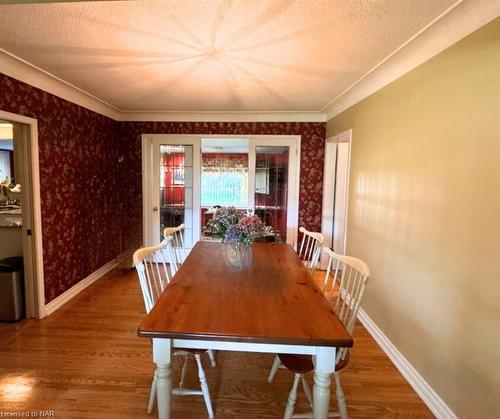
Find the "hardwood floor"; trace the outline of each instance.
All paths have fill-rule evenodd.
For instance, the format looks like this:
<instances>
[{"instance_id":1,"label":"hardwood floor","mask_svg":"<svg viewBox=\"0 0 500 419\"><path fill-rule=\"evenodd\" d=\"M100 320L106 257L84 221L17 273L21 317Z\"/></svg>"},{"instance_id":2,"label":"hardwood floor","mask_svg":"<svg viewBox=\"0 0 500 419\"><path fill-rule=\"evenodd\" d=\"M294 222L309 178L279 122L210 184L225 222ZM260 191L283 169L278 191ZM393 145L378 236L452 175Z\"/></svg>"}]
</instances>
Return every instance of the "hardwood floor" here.
<instances>
[{"instance_id":1,"label":"hardwood floor","mask_svg":"<svg viewBox=\"0 0 500 419\"><path fill-rule=\"evenodd\" d=\"M98 281L54 314L40 321L30 320L18 325L0 324L0 411L7 412L45 411L53 410L56 418L78 418L101 419L124 418L152 418L145 413L152 375L151 345L147 339L137 337L136 330L145 314L135 271L111 273ZM257 354L217 352L217 368L212 369L206 357L204 362L216 417L220 419L239 418L237 419L282 418L293 376L288 371L279 370L273 383L268 385L266 379L274 357L269 354ZM427 418L433 416L361 325L356 325L350 363L341 374L350 418ZM202 397L185 397L173 396L173 418L189 419L207 417ZM190 361L186 386L199 388L194 361ZM300 392L295 412L309 411L304 394ZM180 358L174 365L174 380L178 380L181 364ZM335 408L335 397L333 392L331 406Z\"/></svg>"}]
</instances>

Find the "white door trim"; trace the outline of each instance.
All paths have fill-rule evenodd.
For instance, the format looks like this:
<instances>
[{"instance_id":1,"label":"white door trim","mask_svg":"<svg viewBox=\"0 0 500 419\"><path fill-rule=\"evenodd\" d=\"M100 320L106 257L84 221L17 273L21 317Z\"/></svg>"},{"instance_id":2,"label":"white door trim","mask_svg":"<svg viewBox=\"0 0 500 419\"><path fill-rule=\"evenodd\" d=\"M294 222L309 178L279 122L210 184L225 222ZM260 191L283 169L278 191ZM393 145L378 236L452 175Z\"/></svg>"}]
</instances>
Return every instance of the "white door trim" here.
<instances>
[{"instance_id":1,"label":"white door trim","mask_svg":"<svg viewBox=\"0 0 500 419\"><path fill-rule=\"evenodd\" d=\"M151 189L148 185L152 182L152 138L144 134L141 137L141 156L142 164L141 166L142 170L141 174L142 180L142 241L141 246L145 246L151 241L150 236L150 229L146 227L150 225L152 221L151 208L151 196L150 198Z\"/></svg>"},{"instance_id":2,"label":"white door trim","mask_svg":"<svg viewBox=\"0 0 500 419\"><path fill-rule=\"evenodd\" d=\"M153 140L159 138L166 141L174 141L172 140L186 141L196 139L201 142L201 138L223 138L246 139L250 140L250 145L254 139L254 142L260 145L285 145L294 144L296 151L296 162L295 173L293 168L289 167L289 178L295 177L295 189L289 193L289 201L294 203L292 212L287 217L287 230L288 242L295 246L297 242L298 227L299 204L301 141L301 135L256 135L206 134L142 134L141 138L142 178L142 209L143 221L143 245L147 245L151 243L150 228L152 221L153 193L151 189L153 177L152 171L153 155ZM249 158L251 158L251 154L249 151ZM249 184L249 190L252 185Z\"/></svg>"},{"instance_id":3,"label":"white door trim","mask_svg":"<svg viewBox=\"0 0 500 419\"><path fill-rule=\"evenodd\" d=\"M24 124L29 127L29 135L27 141L29 142L28 153L24 153L23 160L23 164L26 168L31 165L31 191L28 191L32 209L31 220L32 226L23 226L23 253L30 253L34 256L28 265L31 265L32 271L26 277L32 283L27 283L26 287L31 295L27 295L26 302L26 311L27 317L43 318L46 314L45 309L44 281L43 260L42 226L41 209L39 166L38 128L36 119L0 110L0 118L9 122ZM32 229L31 252L26 252L24 248L26 245L26 229Z\"/></svg>"},{"instance_id":4,"label":"white door trim","mask_svg":"<svg viewBox=\"0 0 500 419\"><path fill-rule=\"evenodd\" d=\"M349 143L349 148L348 173L350 173L351 154L352 142L352 128L326 139L325 144L324 174L323 189L322 216L322 233L325 237L325 245L331 248L333 239L331 235L334 219L333 209L331 204L334 200L334 194L335 190L333 182L328 182L325 180L334 178L336 169L335 162L328 158L333 151L336 143L343 142ZM349 174L346 181L346 198L344 236L344 248L335 251L345 254L347 245L347 230L348 214L349 192Z\"/></svg>"}]
</instances>

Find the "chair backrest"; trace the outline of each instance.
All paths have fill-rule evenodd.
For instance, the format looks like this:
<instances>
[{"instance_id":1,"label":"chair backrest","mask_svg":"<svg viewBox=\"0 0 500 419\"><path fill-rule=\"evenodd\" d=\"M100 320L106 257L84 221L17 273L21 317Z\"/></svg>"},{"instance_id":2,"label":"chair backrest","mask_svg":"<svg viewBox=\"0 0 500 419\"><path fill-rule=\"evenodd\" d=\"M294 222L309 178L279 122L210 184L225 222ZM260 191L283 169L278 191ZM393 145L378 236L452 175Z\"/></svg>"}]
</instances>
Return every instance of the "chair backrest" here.
<instances>
[{"instance_id":1,"label":"chair backrest","mask_svg":"<svg viewBox=\"0 0 500 419\"><path fill-rule=\"evenodd\" d=\"M172 246L173 250L172 261L172 271L174 275L180 267L180 266L184 261L186 257L186 253L184 237L183 236L185 227L184 223L176 227L166 227L163 232L165 237L172 237Z\"/></svg>"},{"instance_id":2,"label":"chair backrest","mask_svg":"<svg viewBox=\"0 0 500 419\"><path fill-rule=\"evenodd\" d=\"M326 298L330 301L332 308L344 325L348 332L352 334L357 316L364 293L367 282L370 276L370 272L366 263L358 258L334 253L331 249L324 247L323 252L327 255L328 259L327 269L323 283L323 292ZM347 352L347 348L342 348L338 351L337 362L344 358Z\"/></svg>"},{"instance_id":3,"label":"chair backrest","mask_svg":"<svg viewBox=\"0 0 500 419\"><path fill-rule=\"evenodd\" d=\"M324 239L323 235L320 233L308 231L304 227L300 227L299 230L303 235L301 244L298 250L298 255L303 262L306 267L311 273L315 270L319 260L322 246Z\"/></svg>"},{"instance_id":4,"label":"chair backrest","mask_svg":"<svg viewBox=\"0 0 500 419\"><path fill-rule=\"evenodd\" d=\"M172 259L174 251L172 247L172 237L166 237L159 245L155 246L139 248L133 255L133 262L139 278L140 285L144 300L146 312L150 311L170 280L174 274L171 268L172 264Z\"/></svg>"}]
</instances>

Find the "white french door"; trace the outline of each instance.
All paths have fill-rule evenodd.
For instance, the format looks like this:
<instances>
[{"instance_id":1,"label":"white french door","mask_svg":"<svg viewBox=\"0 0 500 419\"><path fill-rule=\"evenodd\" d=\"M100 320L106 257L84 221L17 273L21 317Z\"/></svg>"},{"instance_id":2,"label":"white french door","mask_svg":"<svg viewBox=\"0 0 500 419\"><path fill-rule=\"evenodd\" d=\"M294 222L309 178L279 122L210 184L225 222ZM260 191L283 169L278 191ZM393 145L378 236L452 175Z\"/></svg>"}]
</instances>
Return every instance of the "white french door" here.
<instances>
[{"instance_id":1,"label":"white french door","mask_svg":"<svg viewBox=\"0 0 500 419\"><path fill-rule=\"evenodd\" d=\"M160 243L162 229L185 223L185 244L188 252L201 236L201 213L202 139L215 138L248 139L248 208L252 208L267 224L274 225L284 241L295 246L297 238L298 220L299 155L300 143L300 136L247 136L243 137L227 136L204 136L157 134L143 135L142 142L143 190L143 242L146 247Z\"/></svg>"},{"instance_id":2,"label":"white french door","mask_svg":"<svg viewBox=\"0 0 500 419\"><path fill-rule=\"evenodd\" d=\"M145 246L157 245L160 241L164 227L173 227L184 223L184 242L188 253L195 242L199 240L200 222L200 138L188 136L156 135L143 136L143 240Z\"/></svg>"},{"instance_id":3,"label":"white french door","mask_svg":"<svg viewBox=\"0 0 500 419\"><path fill-rule=\"evenodd\" d=\"M299 157L300 137L273 138L263 136L251 138L249 150L249 207L254 209L255 213L261 217L266 223L273 226L282 237L284 242L296 246L298 226L298 203L300 162Z\"/></svg>"}]
</instances>

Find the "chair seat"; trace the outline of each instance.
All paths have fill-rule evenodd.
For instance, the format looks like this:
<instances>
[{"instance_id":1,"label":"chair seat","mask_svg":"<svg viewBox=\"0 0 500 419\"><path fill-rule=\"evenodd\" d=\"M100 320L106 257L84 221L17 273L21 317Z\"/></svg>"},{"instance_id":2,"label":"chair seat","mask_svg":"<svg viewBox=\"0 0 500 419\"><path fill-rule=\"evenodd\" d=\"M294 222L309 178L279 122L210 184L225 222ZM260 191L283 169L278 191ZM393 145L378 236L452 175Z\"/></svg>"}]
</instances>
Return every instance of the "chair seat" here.
<instances>
[{"instance_id":1,"label":"chair seat","mask_svg":"<svg viewBox=\"0 0 500 419\"><path fill-rule=\"evenodd\" d=\"M314 370L314 366L311 355L300 355L282 354L278 354L279 359L286 368L295 373L299 373L303 374ZM337 363L335 370L338 371L345 367L348 363L350 354L347 351L345 358Z\"/></svg>"}]
</instances>

